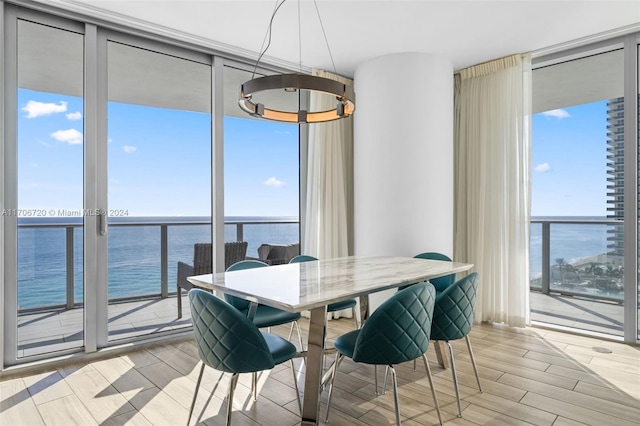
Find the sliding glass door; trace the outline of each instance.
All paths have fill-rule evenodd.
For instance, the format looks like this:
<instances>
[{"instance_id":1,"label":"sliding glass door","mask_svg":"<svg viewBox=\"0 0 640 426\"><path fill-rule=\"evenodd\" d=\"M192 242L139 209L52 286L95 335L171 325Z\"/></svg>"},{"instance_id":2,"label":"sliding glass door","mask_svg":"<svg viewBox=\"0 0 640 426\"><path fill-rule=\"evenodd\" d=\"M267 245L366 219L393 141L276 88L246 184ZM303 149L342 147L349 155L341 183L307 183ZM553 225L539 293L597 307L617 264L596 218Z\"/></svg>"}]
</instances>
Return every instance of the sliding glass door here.
<instances>
[{"instance_id":1,"label":"sliding glass door","mask_svg":"<svg viewBox=\"0 0 640 426\"><path fill-rule=\"evenodd\" d=\"M629 341L637 340L638 262L638 164L637 36L632 35L599 46L538 59L533 74L533 145L532 208L530 257L531 319L541 323L616 337Z\"/></svg>"},{"instance_id":2,"label":"sliding glass door","mask_svg":"<svg viewBox=\"0 0 640 426\"><path fill-rule=\"evenodd\" d=\"M15 131L6 146L5 153L12 153L5 163L5 178L15 183L8 192L3 213L5 228L10 236L5 242L6 278L10 278L9 298L5 302L5 312L11 312L11 318L4 316L10 328L11 345L4 351L10 361L80 348L84 345L84 326L83 213L84 138L83 50L84 38L81 27L74 24L53 26L21 19L11 21L9 38L14 42L17 77L9 85L17 84L8 96L16 113L15 120L7 123L8 129Z\"/></svg>"},{"instance_id":3,"label":"sliding glass door","mask_svg":"<svg viewBox=\"0 0 640 426\"><path fill-rule=\"evenodd\" d=\"M209 57L186 58L178 56L181 52L167 51L166 47L120 37L115 35L107 43L108 69L108 204L107 219L108 249L106 255L108 266L108 340L116 340L180 328L191 324L185 291L183 303L185 314L179 319L175 297L178 260L191 265L194 243L212 243L211 218L211 66Z\"/></svg>"},{"instance_id":4,"label":"sliding glass door","mask_svg":"<svg viewBox=\"0 0 640 426\"><path fill-rule=\"evenodd\" d=\"M3 267L3 318L2 367L79 351L91 352L108 345L156 333L180 331L191 325L187 302L183 317L178 319L176 294L177 262L191 263L194 243L212 242L212 56L23 9L13 5L2 4L4 15L4 78L6 90L3 103L2 178L4 187L2 221Z\"/></svg>"}]
</instances>

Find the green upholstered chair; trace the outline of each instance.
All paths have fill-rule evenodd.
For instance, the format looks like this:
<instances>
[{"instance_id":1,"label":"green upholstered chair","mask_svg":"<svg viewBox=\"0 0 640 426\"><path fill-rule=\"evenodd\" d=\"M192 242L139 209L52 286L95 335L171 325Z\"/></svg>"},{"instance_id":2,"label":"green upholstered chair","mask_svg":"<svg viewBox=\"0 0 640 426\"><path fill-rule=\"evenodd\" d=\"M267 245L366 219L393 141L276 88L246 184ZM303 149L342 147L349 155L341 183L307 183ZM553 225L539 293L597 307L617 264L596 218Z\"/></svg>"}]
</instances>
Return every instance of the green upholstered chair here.
<instances>
[{"instance_id":1,"label":"green upholstered chair","mask_svg":"<svg viewBox=\"0 0 640 426\"><path fill-rule=\"evenodd\" d=\"M258 304L257 308L254 314L253 323L259 328L266 328L270 333L271 327L291 323L288 339L290 342L293 332L294 325L296 328L301 352L304 350L301 333L298 320L302 317L300 313L292 313L266 305ZM224 297L227 302L246 316L248 315L251 302L225 293ZM227 268L227 272L248 269L264 267L269 267L266 263L256 260L244 260L234 264ZM252 380L252 390L254 397L254 401L257 400L257 374L254 373Z\"/></svg>"},{"instance_id":2,"label":"green upholstered chair","mask_svg":"<svg viewBox=\"0 0 640 426\"><path fill-rule=\"evenodd\" d=\"M188 292L195 338L199 356L202 364L187 422L189 424L195 405L205 366L227 373L232 374L227 397L227 414L226 425L230 424L231 420L233 397L239 374L272 369L276 365L290 360L299 407L300 403L294 365L292 360L298 351L295 346L281 337L260 331L248 318L223 300L204 290L193 289Z\"/></svg>"},{"instance_id":3,"label":"green upholstered chair","mask_svg":"<svg viewBox=\"0 0 640 426\"><path fill-rule=\"evenodd\" d=\"M455 282L456 274L450 274L450 275L434 278L429 280L434 286L436 290L436 294L442 291ZM447 261L451 262L453 260L451 258L443 254L436 252L425 252L414 256L414 258Z\"/></svg>"},{"instance_id":4,"label":"green upholstered chair","mask_svg":"<svg viewBox=\"0 0 640 426\"><path fill-rule=\"evenodd\" d=\"M455 282L455 274L445 276L431 279L428 281L435 286L436 291L436 295ZM435 252L425 252L414 256L414 258L447 261L451 262L453 260L445 255L441 253ZM385 384L383 388L383 394L386 389L386 384L387 372L385 372ZM416 360L414 360L413 370L416 371ZM409 286L402 286L397 290L401 290ZM376 393L377 391L377 385L376 387Z\"/></svg>"},{"instance_id":5,"label":"green upholstered chair","mask_svg":"<svg viewBox=\"0 0 640 426\"><path fill-rule=\"evenodd\" d=\"M298 321L301 317L300 313L293 313L265 305L259 304L253 318L254 324L259 328L269 328L273 326L281 325L291 323L291 329L289 335L289 340L293 332L293 327L295 326L298 334L298 338L301 350L303 350L303 346L300 328ZM263 267L268 267L266 263L255 260L244 260L233 264L228 268L226 272ZM224 297L227 302L246 315L248 312L251 302L244 299L227 294L224 294Z\"/></svg>"},{"instance_id":6,"label":"green upholstered chair","mask_svg":"<svg viewBox=\"0 0 640 426\"><path fill-rule=\"evenodd\" d=\"M355 299L350 299L338 302L327 305L327 312L335 312L346 309L351 309L354 320L356 324L356 328L360 328L359 318L356 311L356 307L357 303ZM298 255L291 259L289 263L298 263L311 261L315 261L319 260L315 257L307 255Z\"/></svg>"},{"instance_id":7,"label":"green upholstered chair","mask_svg":"<svg viewBox=\"0 0 640 426\"><path fill-rule=\"evenodd\" d=\"M336 360L333 366L333 375L328 396L326 421L328 421L332 392L335 384L337 368L342 358L346 356L357 362L375 365L387 365L391 373L393 382L396 423L400 425L399 405L396 374L393 365L416 359L421 357L424 362L440 424L443 423L426 354L430 338L432 318L435 300L435 288L431 284L424 282L409 287L396 293L373 312L361 329L355 330L338 337L334 344L336 351Z\"/></svg>"},{"instance_id":8,"label":"green upholstered chair","mask_svg":"<svg viewBox=\"0 0 640 426\"><path fill-rule=\"evenodd\" d=\"M431 279L428 281L433 284L436 290L436 294L442 291L447 287L455 282L455 274L445 276ZM414 258L447 261L451 262L453 260L446 255L436 252L425 252L414 256ZM402 290L408 286L402 286L397 289Z\"/></svg>"},{"instance_id":9,"label":"green upholstered chair","mask_svg":"<svg viewBox=\"0 0 640 426\"><path fill-rule=\"evenodd\" d=\"M296 263L312 261L316 261L319 259L315 257L308 255L297 255L290 260L289 263Z\"/></svg>"},{"instance_id":10,"label":"green upholstered chair","mask_svg":"<svg viewBox=\"0 0 640 426\"><path fill-rule=\"evenodd\" d=\"M471 273L448 287L436 296L431 336L431 340L438 340L446 342L449 354L454 386L458 405L458 416L462 417L459 392L455 367L453 349L449 341L465 338L480 392L482 392L480 381L469 337L469 333L473 325L474 311L479 278L477 273Z\"/></svg>"}]
</instances>

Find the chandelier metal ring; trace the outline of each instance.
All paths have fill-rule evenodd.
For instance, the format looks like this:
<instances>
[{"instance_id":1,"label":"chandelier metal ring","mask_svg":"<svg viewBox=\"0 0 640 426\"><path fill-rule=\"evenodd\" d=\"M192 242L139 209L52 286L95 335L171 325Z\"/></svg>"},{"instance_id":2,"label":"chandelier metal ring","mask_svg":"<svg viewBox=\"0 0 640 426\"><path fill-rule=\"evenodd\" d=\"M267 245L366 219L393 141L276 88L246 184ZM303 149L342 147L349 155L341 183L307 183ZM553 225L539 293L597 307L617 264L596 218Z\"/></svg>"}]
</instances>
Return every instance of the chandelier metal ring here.
<instances>
[{"instance_id":1,"label":"chandelier metal ring","mask_svg":"<svg viewBox=\"0 0 640 426\"><path fill-rule=\"evenodd\" d=\"M352 87L334 80L304 74L295 73L291 74L280 74L256 78L243 83L240 87L239 106L246 112L255 117L279 121L297 123L312 123L330 121L350 116L355 109L355 95ZM266 108L263 104L251 102L253 94L263 91L281 89L287 91L307 90L335 96L338 101L336 108L322 111L311 111L301 110L294 112Z\"/></svg>"}]
</instances>

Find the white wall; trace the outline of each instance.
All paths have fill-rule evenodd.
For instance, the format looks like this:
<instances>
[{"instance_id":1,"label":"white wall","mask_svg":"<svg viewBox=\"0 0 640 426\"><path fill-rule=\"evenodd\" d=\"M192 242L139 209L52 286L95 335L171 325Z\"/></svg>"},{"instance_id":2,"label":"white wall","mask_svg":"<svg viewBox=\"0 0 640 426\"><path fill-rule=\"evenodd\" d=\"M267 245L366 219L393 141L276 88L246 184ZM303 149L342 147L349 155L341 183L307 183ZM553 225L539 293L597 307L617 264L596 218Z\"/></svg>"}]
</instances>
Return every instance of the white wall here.
<instances>
[{"instance_id":1,"label":"white wall","mask_svg":"<svg viewBox=\"0 0 640 426\"><path fill-rule=\"evenodd\" d=\"M411 256L426 251L438 251L451 256L453 251L453 65L448 59L421 53L403 53L380 57L361 64L356 70L354 77L356 96L356 111L354 115L354 255L386 255ZM375 307L390 294L380 294L371 297L371 304Z\"/></svg>"}]
</instances>

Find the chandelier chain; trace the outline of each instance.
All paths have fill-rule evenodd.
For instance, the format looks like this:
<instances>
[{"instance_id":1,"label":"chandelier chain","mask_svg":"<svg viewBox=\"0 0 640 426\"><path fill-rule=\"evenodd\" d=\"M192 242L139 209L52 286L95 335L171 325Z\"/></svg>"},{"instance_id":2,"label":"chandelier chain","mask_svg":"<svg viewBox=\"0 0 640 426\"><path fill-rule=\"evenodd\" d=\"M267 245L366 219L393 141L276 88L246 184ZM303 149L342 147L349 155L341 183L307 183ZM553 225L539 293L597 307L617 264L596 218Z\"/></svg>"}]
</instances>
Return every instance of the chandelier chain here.
<instances>
[{"instance_id":1,"label":"chandelier chain","mask_svg":"<svg viewBox=\"0 0 640 426\"><path fill-rule=\"evenodd\" d=\"M273 21L278 10L287 0L282 0L280 3L276 0L266 33L261 48L260 53L256 61L252 75L252 79L254 78L260 61L270 46L272 38L272 29ZM337 74L336 68L322 19L318 8L317 1L314 0L314 4L325 42L333 68L333 72ZM302 72L302 56L301 23L300 0L298 0L297 7L298 5L298 29L299 51L299 64L300 72ZM265 45L265 41L267 41L266 48Z\"/></svg>"},{"instance_id":2,"label":"chandelier chain","mask_svg":"<svg viewBox=\"0 0 640 426\"><path fill-rule=\"evenodd\" d=\"M273 21L278 10L285 2L287 0L282 0L278 5L278 0L276 0L276 5L272 13L265 38L261 47L261 51L256 61L252 75L252 79L254 78L257 68L261 59L266 52L270 46L272 37L272 27ZM267 38L268 35L268 42L264 50L262 48Z\"/></svg>"},{"instance_id":3,"label":"chandelier chain","mask_svg":"<svg viewBox=\"0 0 640 426\"><path fill-rule=\"evenodd\" d=\"M298 12L298 31L299 51L299 69L302 74L302 50L301 45L302 47L301 32L301 23L300 4L300 0L298 0L297 4Z\"/></svg>"},{"instance_id":4,"label":"chandelier chain","mask_svg":"<svg viewBox=\"0 0 640 426\"><path fill-rule=\"evenodd\" d=\"M327 37L323 23L317 4L316 0L314 0L314 4L316 11L320 24L325 41L329 54L332 64L334 73L337 74L337 73L334 61L332 54Z\"/></svg>"}]
</instances>

